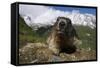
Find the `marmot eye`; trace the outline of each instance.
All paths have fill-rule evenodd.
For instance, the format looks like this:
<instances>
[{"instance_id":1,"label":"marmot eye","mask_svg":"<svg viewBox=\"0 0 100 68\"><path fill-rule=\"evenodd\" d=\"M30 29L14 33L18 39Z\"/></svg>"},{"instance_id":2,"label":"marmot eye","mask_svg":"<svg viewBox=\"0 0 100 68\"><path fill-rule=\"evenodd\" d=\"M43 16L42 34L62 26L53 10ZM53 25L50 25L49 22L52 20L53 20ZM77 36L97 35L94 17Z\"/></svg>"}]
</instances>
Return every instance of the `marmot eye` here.
<instances>
[{"instance_id":1,"label":"marmot eye","mask_svg":"<svg viewBox=\"0 0 100 68\"><path fill-rule=\"evenodd\" d=\"M65 26L65 22L60 22L59 25L61 26Z\"/></svg>"}]
</instances>

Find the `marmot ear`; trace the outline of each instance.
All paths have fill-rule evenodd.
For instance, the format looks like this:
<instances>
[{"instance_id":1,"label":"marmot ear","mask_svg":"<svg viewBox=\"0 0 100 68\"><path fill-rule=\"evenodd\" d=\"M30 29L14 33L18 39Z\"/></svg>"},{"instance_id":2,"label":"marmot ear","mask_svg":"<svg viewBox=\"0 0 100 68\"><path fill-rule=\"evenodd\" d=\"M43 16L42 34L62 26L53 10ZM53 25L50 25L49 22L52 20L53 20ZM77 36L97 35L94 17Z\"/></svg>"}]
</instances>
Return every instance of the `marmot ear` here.
<instances>
[{"instance_id":1,"label":"marmot ear","mask_svg":"<svg viewBox=\"0 0 100 68\"><path fill-rule=\"evenodd\" d=\"M58 22L60 18L58 17L56 21L57 22Z\"/></svg>"},{"instance_id":2,"label":"marmot ear","mask_svg":"<svg viewBox=\"0 0 100 68\"><path fill-rule=\"evenodd\" d=\"M69 27L73 27L72 22L69 18L68 23Z\"/></svg>"},{"instance_id":3,"label":"marmot ear","mask_svg":"<svg viewBox=\"0 0 100 68\"><path fill-rule=\"evenodd\" d=\"M56 18L58 19L56 21L58 22L61 17L60 16Z\"/></svg>"},{"instance_id":4,"label":"marmot ear","mask_svg":"<svg viewBox=\"0 0 100 68\"><path fill-rule=\"evenodd\" d=\"M54 27L57 26L58 22L61 17L59 15L59 18L58 16L54 25Z\"/></svg>"}]
</instances>

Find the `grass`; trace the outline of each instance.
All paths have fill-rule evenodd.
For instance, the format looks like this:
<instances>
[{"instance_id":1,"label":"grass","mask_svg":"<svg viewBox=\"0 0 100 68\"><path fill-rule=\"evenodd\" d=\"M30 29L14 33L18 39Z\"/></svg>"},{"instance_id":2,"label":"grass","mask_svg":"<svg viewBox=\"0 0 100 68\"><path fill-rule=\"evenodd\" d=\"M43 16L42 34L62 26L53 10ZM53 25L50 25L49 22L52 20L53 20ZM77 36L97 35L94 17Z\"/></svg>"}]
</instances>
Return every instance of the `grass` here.
<instances>
[{"instance_id":1,"label":"grass","mask_svg":"<svg viewBox=\"0 0 100 68\"><path fill-rule=\"evenodd\" d=\"M90 48L95 50L96 48L96 29L95 28L93 29L89 28L91 27L85 26L75 26L75 28L79 36L82 41L82 45L80 45L80 48L89 48L90 46Z\"/></svg>"},{"instance_id":2,"label":"grass","mask_svg":"<svg viewBox=\"0 0 100 68\"><path fill-rule=\"evenodd\" d=\"M45 42L45 41L47 37L47 33L43 34L45 33L39 34L38 32L31 30L33 29L29 27L21 17L19 17L19 45L20 43L19 48L20 48L24 46L25 46L25 44L29 42L34 42L32 43L37 42Z\"/></svg>"}]
</instances>

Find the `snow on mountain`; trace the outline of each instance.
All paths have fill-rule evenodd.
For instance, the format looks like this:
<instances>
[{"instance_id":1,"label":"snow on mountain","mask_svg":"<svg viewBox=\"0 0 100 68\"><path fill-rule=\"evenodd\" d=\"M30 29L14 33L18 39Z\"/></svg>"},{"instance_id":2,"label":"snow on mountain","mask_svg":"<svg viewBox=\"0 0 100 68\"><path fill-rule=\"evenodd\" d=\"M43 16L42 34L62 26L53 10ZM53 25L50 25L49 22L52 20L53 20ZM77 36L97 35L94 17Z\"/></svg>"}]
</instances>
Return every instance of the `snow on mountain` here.
<instances>
[{"instance_id":1,"label":"snow on mountain","mask_svg":"<svg viewBox=\"0 0 100 68\"><path fill-rule=\"evenodd\" d=\"M88 26L93 29L94 28L96 27L96 18L93 14L85 13L83 14L82 12L81 14L79 10L74 10L70 12L68 11L63 11L54 9L49 7L43 6L38 6L34 5L36 6L30 5L31 6L27 5L20 5L19 12L19 13L21 16L25 21L27 25L35 29L35 30L40 27L48 26L49 25L53 25L55 22L57 18L57 17L61 16L70 18L73 24L78 25Z\"/></svg>"}]
</instances>

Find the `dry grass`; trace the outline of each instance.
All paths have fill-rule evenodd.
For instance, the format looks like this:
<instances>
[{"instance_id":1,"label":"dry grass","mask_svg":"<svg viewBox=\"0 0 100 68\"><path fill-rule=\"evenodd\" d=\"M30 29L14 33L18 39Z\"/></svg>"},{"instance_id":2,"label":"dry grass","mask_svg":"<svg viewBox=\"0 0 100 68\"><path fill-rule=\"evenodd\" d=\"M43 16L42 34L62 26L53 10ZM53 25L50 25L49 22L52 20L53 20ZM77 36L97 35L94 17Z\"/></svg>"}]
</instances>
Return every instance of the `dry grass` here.
<instances>
[{"instance_id":1,"label":"dry grass","mask_svg":"<svg viewBox=\"0 0 100 68\"><path fill-rule=\"evenodd\" d=\"M92 48L83 49L85 48L77 49L78 50L74 53L71 54L61 53L60 52L59 56L54 55L52 51L48 49L47 45L40 43L28 43L27 45L20 49L19 50L19 62L20 64L35 63L39 63L54 62L69 61L73 61L88 60L95 60L96 58L96 51L91 49Z\"/></svg>"}]
</instances>

